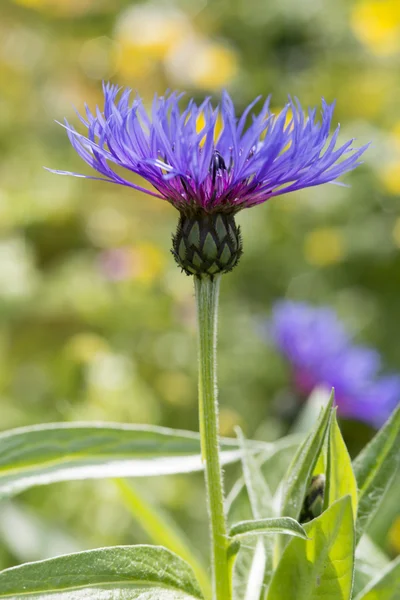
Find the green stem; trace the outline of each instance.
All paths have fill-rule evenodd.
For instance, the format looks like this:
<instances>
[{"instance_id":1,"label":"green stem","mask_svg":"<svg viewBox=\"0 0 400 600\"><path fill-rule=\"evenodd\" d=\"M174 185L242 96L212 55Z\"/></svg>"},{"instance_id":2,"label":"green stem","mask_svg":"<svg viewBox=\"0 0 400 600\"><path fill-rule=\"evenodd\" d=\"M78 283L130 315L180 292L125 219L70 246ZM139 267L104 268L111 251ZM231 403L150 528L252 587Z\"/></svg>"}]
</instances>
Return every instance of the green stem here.
<instances>
[{"instance_id":1,"label":"green stem","mask_svg":"<svg viewBox=\"0 0 400 600\"><path fill-rule=\"evenodd\" d=\"M231 591L230 570L227 553L228 543L224 506L223 483L219 452L218 413L216 369L217 313L220 282L220 276L211 277L194 277L198 321L199 393L199 414L202 457L205 464L205 474L208 508L210 520L214 600L231 600Z\"/></svg>"}]
</instances>

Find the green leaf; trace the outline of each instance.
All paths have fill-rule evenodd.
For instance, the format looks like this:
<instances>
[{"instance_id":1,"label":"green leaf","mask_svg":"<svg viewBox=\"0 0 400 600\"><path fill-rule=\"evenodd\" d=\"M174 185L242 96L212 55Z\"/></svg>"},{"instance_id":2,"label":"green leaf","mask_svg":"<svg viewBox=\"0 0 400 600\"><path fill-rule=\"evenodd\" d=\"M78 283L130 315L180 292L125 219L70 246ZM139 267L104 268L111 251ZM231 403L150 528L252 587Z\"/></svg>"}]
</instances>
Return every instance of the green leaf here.
<instances>
[{"instance_id":1,"label":"green leaf","mask_svg":"<svg viewBox=\"0 0 400 600\"><path fill-rule=\"evenodd\" d=\"M354 568L353 594L353 597L363 591L376 575L375 569L372 569L371 566L361 562L356 558Z\"/></svg>"},{"instance_id":2,"label":"green leaf","mask_svg":"<svg viewBox=\"0 0 400 600\"><path fill-rule=\"evenodd\" d=\"M330 400L321 414L319 419L310 435L305 440L298 450L290 466L284 482L281 515L298 519L300 514L306 492L323 444L328 428L330 422L333 399L333 392Z\"/></svg>"},{"instance_id":3,"label":"green leaf","mask_svg":"<svg viewBox=\"0 0 400 600\"><path fill-rule=\"evenodd\" d=\"M210 577L200 558L197 554L194 539L193 543L171 518L139 491L138 487L135 487L131 481L129 483L124 480L116 480L115 482L124 503L141 528L146 532L150 540L154 544L164 546L185 560L192 568L206 596L211 597L212 593Z\"/></svg>"},{"instance_id":4,"label":"green leaf","mask_svg":"<svg viewBox=\"0 0 400 600\"><path fill-rule=\"evenodd\" d=\"M382 501L385 493L390 486L396 474L400 461L400 405L389 420L362 451L353 463L353 467L359 490L359 496L358 517L356 523L356 542L359 540Z\"/></svg>"},{"instance_id":5,"label":"green leaf","mask_svg":"<svg viewBox=\"0 0 400 600\"><path fill-rule=\"evenodd\" d=\"M346 495L350 495L352 501L353 513L355 520L357 513L358 495L356 478L354 474L350 457L338 425L335 411L331 420L329 434L328 460L325 495L327 507Z\"/></svg>"},{"instance_id":6,"label":"green leaf","mask_svg":"<svg viewBox=\"0 0 400 600\"><path fill-rule=\"evenodd\" d=\"M269 517L273 514L272 503L272 496L267 483L261 471L260 466L254 456L249 452L250 448L247 442L239 428L237 433L240 447L242 451L242 464L244 480L249 498L252 511L253 517L257 519Z\"/></svg>"},{"instance_id":7,"label":"green leaf","mask_svg":"<svg viewBox=\"0 0 400 600\"><path fill-rule=\"evenodd\" d=\"M346 496L335 503L319 517L312 521L304 527L309 539L293 538L286 547L273 577L268 594L268 600L350 600L352 587L354 556L354 526L352 505L350 496Z\"/></svg>"},{"instance_id":8,"label":"green leaf","mask_svg":"<svg viewBox=\"0 0 400 600\"><path fill-rule=\"evenodd\" d=\"M367 586L354 600L398 600L400 597L400 555L396 560L390 563L382 573Z\"/></svg>"},{"instance_id":9,"label":"green leaf","mask_svg":"<svg viewBox=\"0 0 400 600\"><path fill-rule=\"evenodd\" d=\"M271 449L267 452L263 451L257 456L253 460L257 465L263 476L271 493L276 492L291 462L296 451L304 437L299 435L290 435L271 444ZM232 524L238 521L254 518L251 508L247 490L243 477L240 477L235 483L228 495L226 502L226 509L228 517L228 522Z\"/></svg>"},{"instance_id":10,"label":"green leaf","mask_svg":"<svg viewBox=\"0 0 400 600\"><path fill-rule=\"evenodd\" d=\"M251 555L251 559L249 561L249 549L245 548L240 552L236 562L237 562L236 570L244 572L244 577L238 585L243 585L243 579L246 583L246 588L245 599L257 600L263 597L263 587L269 579L272 566L271 562L272 550L272 540L260 539ZM273 513L271 492L258 463L248 450L248 444L239 428L237 433L242 452L242 464L244 480L250 504L253 519L262 519L271 517Z\"/></svg>"},{"instance_id":11,"label":"green leaf","mask_svg":"<svg viewBox=\"0 0 400 600\"><path fill-rule=\"evenodd\" d=\"M380 575L390 562L388 556L370 539L368 535L363 535L357 547L355 557L355 565L353 589L353 596L355 596L365 589L369 583L379 575Z\"/></svg>"},{"instance_id":12,"label":"green leaf","mask_svg":"<svg viewBox=\"0 0 400 600\"><path fill-rule=\"evenodd\" d=\"M231 527L229 534L232 538L237 539L252 535L271 534L280 533L300 537L306 539L307 535L303 527L295 520L289 517L279 517L277 518L261 519L244 521L237 523Z\"/></svg>"},{"instance_id":13,"label":"green leaf","mask_svg":"<svg viewBox=\"0 0 400 600\"><path fill-rule=\"evenodd\" d=\"M11 496L37 485L43 485L67 480L150 476L199 471L203 469L200 453L199 435L195 433L150 426L133 426L118 424L95 424L76 423L72 424L49 424L23 428L0 433L0 498ZM221 457L223 465L239 460L241 456L237 441L225 439L222 443ZM261 442L248 442L251 448L265 449L266 445Z\"/></svg>"},{"instance_id":14,"label":"green leaf","mask_svg":"<svg viewBox=\"0 0 400 600\"><path fill-rule=\"evenodd\" d=\"M264 597L264 586L265 570L268 558L266 553L266 549L263 541L259 539L253 552L248 570L245 575L244 584L244 596L240 593L238 598L244 598L244 600L256 600ZM239 590L234 590L237 598Z\"/></svg>"},{"instance_id":15,"label":"green leaf","mask_svg":"<svg viewBox=\"0 0 400 600\"><path fill-rule=\"evenodd\" d=\"M271 559L273 548L269 549L269 559L266 554L264 538L255 538L241 545L240 553L236 560L234 575L234 600L254 600L260 592L258 581L261 580L261 586L264 579L264 570L268 560L268 570L272 569ZM268 453L262 452L252 460L256 463L267 483L269 489L275 493L279 488L281 482L296 451L304 437L303 435L290 435L275 442L271 445L273 450ZM226 504L229 524L233 524L237 522L254 518L243 476L236 481L228 496ZM253 542L258 539L258 543L254 545ZM278 500L274 504L278 506Z\"/></svg>"},{"instance_id":16,"label":"green leaf","mask_svg":"<svg viewBox=\"0 0 400 600\"><path fill-rule=\"evenodd\" d=\"M190 600L203 597L190 567L173 553L161 547L151 546L121 546L117 547L99 549L67 555L34 563L29 563L0 572L0 598L43 598L77 600L146 600L152 598L160 600Z\"/></svg>"}]
</instances>

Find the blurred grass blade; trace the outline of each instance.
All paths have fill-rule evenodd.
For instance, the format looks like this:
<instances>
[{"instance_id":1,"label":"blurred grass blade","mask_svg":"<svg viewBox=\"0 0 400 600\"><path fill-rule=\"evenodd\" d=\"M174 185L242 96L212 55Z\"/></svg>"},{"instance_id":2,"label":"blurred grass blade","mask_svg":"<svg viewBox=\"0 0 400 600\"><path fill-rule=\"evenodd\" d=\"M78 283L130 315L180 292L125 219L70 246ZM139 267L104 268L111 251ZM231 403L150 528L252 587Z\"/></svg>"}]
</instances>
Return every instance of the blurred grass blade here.
<instances>
[{"instance_id":1,"label":"blurred grass blade","mask_svg":"<svg viewBox=\"0 0 400 600\"><path fill-rule=\"evenodd\" d=\"M398 600L400 597L400 556L388 565L382 573L367 586L354 600Z\"/></svg>"},{"instance_id":2,"label":"blurred grass blade","mask_svg":"<svg viewBox=\"0 0 400 600\"><path fill-rule=\"evenodd\" d=\"M354 525L352 505L350 496L346 496L335 503L319 517L312 521L304 527L309 539L292 538L284 551L281 559L272 579L267 598L271 600L320 600L324 598L346 600L350 600L353 580L354 548Z\"/></svg>"},{"instance_id":3,"label":"blurred grass blade","mask_svg":"<svg viewBox=\"0 0 400 600\"><path fill-rule=\"evenodd\" d=\"M0 498L11 496L36 485L44 485L67 480L150 476L192 472L203 470L203 465L201 461L199 435L195 433L152 426L113 424L102 423L98 424L76 423L72 424L48 424L11 430L0 434ZM221 461L225 464L239 460L242 455L236 440L222 439ZM249 447L261 450L269 446L261 442L249 442Z\"/></svg>"},{"instance_id":4,"label":"blurred grass blade","mask_svg":"<svg viewBox=\"0 0 400 600\"><path fill-rule=\"evenodd\" d=\"M123 480L116 480L115 482L119 490L123 502L142 529L144 529L152 543L163 546L175 553L189 564L192 568L206 597L211 597L211 586L210 579L205 567L197 556L195 551L195 547L173 520L159 508L153 505L139 493L136 487L129 483Z\"/></svg>"},{"instance_id":5,"label":"blurred grass blade","mask_svg":"<svg viewBox=\"0 0 400 600\"><path fill-rule=\"evenodd\" d=\"M356 523L356 541L358 542L381 503L397 472L400 461L400 405L388 421L372 440L361 452L354 462L353 467L359 490L359 496L358 517Z\"/></svg>"},{"instance_id":6,"label":"blurred grass blade","mask_svg":"<svg viewBox=\"0 0 400 600\"><path fill-rule=\"evenodd\" d=\"M247 536L280 533L300 537L306 539L307 535L302 526L295 520L289 517L280 517L276 518L252 520L239 522L232 526L229 533L230 537L235 539L239 539Z\"/></svg>"},{"instance_id":7,"label":"blurred grass blade","mask_svg":"<svg viewBox=\"0 0 400 600\"><path fill-rule=\"evenodd\" d=\"M339 427L336 416L336 411L334 411L331 419L329 431L328 462L327 466L326 481L325 498L326 502L325 507L331 506L334 502L347 495L350 495L352 502L354 520L357 514L358 497L357 484L350 457Z\"/></svg>"},{"instance_id":8,"label":"blurred grass blade","mask_svg":"<svg viewBox=\"0 0 400 600\"><path fill-rule=\"evenodd\" d=\"M250 504L253 519L259 520L273 517L272 495L258 463L248 450L248 443L239 427L237 428L237 435L242 452L242 467L244 480ZM264 587L269 580L272 567L272 549L273 545L272 540L260 539L257 544L252 557L250 569L248 573L248 577L254 577L254 582L250 584L251 593L253 594L252 599L256 600L264 598ZM237 561L241 561L241 553L239 553ZM247 588L246 597L250 593L249 588ZM257 586L255 582L260 582Z\"/></svg>"},{"instance_id":9,"label":"blurred grass blade","mask_svg":"<svg viewBox=\"0 0 400 600\"><path fill-rule=\"evenodd\" d=\"M267 561L266 550L263 542L259 540L256 546L247 579L247 582L244 600L257 600L258 598L262 598L263 592L265 568Z\"/></svg>"},{"instance_id":10,"label":"blurred grass blade","mask_svg":"<svg viewBox=\"0 0 400 600\"><path fill-rule=\"evenodd\" d=\"M290 466L285 478L283 486L283 496L281 512L282 516L288 516L298 520L300 514L307 488L326 436L331 417L333 398L333 392L329 401L320 416L313 430L300 447L297 452Z\"/></svg>"},{"instance_id":11,"label":"blurred grass blade","mask_svg":"<svg viewBox=\"0 0 400 600\"><path fill-rule=\"evenodd\" d=\"M59 526L48 510L43 514L23 502L16 502L14 498L12 501L5 501L1 503L0 514L0 537L2 551L6 550L19 563L40 560L63 554L78 552L86 548L81 539L79 535L75 530L74 534L67 532L65 525Z\"/></svg>"},{"instance_id":12,"label":"blurred grass blade","mask_svg":"<svg viewBox=\"0 0 400 600\"><path fill-rule=\"evenodd\" d=\"M151 597L160 600L189 600L203 598L200 589L189 566L176 555L162 547L148 546L118 546L120 547L105 548L72 554L33 563L29 563L0 572L0 598L9 598L18 599L50 597L55 599L68 597L68 600L116 600L120 598L138 599Z\"/></svg>"}]
</instances>

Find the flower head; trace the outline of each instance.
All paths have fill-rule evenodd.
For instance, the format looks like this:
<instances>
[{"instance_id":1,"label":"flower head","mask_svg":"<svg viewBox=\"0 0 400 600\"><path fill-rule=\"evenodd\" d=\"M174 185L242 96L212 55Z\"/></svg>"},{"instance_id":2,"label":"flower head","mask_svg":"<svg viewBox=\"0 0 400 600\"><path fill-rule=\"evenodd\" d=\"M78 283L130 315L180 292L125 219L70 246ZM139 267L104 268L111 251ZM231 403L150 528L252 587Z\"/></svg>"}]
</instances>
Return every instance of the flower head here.
<instances>
[{"instance_id":1,"label":"flower head","mask_svg":"<svg viewBox=\"0 0 400 600\"><path fill-rule=\"evenodd\" d=\"M84 136L65 120L65 126L71 143L81 158L101 175L96 177L61 171L53 172L98 179L127 186L167 201L177 208L184 218L215 215L228 215L232 228L238 256L228 256L229 269L236 264L241 251L240 238L232 217L240 210L260 204L277 195L330 182L359 165L359 158L366 148L353 149L351 140L337 148L339 126L330 134L334 106L323 101L320 121L316 116L316 109L309 110L306 116L299 102L291 100L277 116L270 111L268 97L257 114L253 111L260 98L253 101L238 119L230 95L224 91L220 106L214 107L208 97L199 105L190 99L185 109L180 108L181 95L174 92L155 97L150 111L146 110L139 95L131 101L131 90L120 91L117 86L106 84L104 88L104 109L93 112L87 107L85 116L78 115L87 132ZM227 245L226 240L215 249L212 243L202 246L197 254L207 254L207 274L210 263L214 269L213 273L220 271L224 261L215 262L215 254L219 260ZM183 261L175 248L174 254L187 273L195 273L202 269L185 256ZM140 176L152 186L149 190L119 173L121 168ZM203 242L208 239L206 231L199 239ZM203 218L201 226L210 221Z\"/></svg>"},{"instance_id":2,"label":"flower head","mask_svg":"<svg viewBox=\"0 0 400 600\"><path fill-rule=\"evenodd\" d=\"M101 179L135 188L168 201L183 212L201 209L207 212L233 212L262 203L274 196L292 191L333 181L346 172L355 168L366 146L354 151L352 139L336 149L339 125L330 139L330 130L334 106L322 102L321 122L316 119L316 109L309 110L306 118L299 102L289 102L278 116L270 112L268 97L257 115L252 112L260 97L250 104L238 120L235 114L234 105L228 93L223 93L221 105L213 108L209 97L199 106L191 99L184 111L180 109L179 102L182 96L174 92L161 97L155 96L151 111L147 112L141 99L137 96L130 102L131 90L127 89L117 98L120 88L107 83L104 87L104 110L97 108L94 114L86 106L86 115L79 118L88 131L86 136L79 133L66 120L65 125L72 145L83 160L102 175ZM114 169L115 165L139 175L154 187L156 191L143 188L118 174ZM217 123L220 118L222 122L222 131L217 135ZM86 177L75 173L54 171L58 173Z\"/></svg>"},{"instance_id":3,"label":"flower head","mask_svg":"<svg viewBox=\"0 0 400 600\"><path fill-rule=\"evenodd\" d=\"M291 364L294 384L299 393L307 395L317 386L334 387L339 412L342 416L364 421L378 427L382 425L400 401L400 375L380 375L381 361L379 354L374 350L363 346L355 345L333 310L325 307L318 308L302 303L286 301L276 303L268 329L269 337Z\"/></svg>"}]
</instances>

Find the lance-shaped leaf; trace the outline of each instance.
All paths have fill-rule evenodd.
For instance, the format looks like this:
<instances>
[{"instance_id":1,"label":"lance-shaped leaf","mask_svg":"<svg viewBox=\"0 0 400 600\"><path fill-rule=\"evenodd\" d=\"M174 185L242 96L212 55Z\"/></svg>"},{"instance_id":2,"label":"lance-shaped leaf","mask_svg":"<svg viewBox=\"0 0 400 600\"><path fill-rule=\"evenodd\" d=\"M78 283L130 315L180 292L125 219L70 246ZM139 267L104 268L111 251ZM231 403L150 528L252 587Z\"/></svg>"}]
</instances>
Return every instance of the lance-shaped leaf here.
<instances>
[{"instance_id":1,"label":"lance-shaped leaf","mask_svg":"<svg viewBox=\"0 0 400 600\"><path fill-rule=\"evenodd\" d=\"M267 483L269 497L277 490L291 462L296 451L305 437L301 435L290 435L272 443L271 448L266 452L261 452L254 460ZM228 521L231 524L239 521L253 518L253 512L251 508L247 488L245 484L244 477L240 477L235 483L228 495L226 502L226 509Z\"/></svg>"},{"instance_id":2,"label":"lance-shaped leaf","mask_svg":"<svg viewBox=\"0 0 400 600\"><path fill-rule=\"evenodd\" d=\"M264 588L265 570L268 559L265 546L261 540L258 540L252 556L248 571L246 574L245 585L244 600L258 600L258 598L262 598L264 594ZM234 590L235 596L233 597L237 598L236 590ZM241 594L239 597L244 598Z\"/></svg>"},{"instance_id":3,"label":"lance-shaped leaf","mask_svg":"<svg viewBox=\"0 0 400 600\"><path fill-rule=\"evenodd\" d=\"M355 519L357 512L358 499L357 484L349 454L338 425L335 411L332 416L329 431L329 438L325 496L325 508L346 495L350 495L352 501L353 513Z\"/></svg>"},{"instance_id":4,"label":"lance-shaped leaf","mask_svg":"<svg viewBox=\"0 0 400 600\"><path fill-rule=\"evenodd\" d=\"M356 540L359 540L382 501L385 493L389 488L398 469L400 461L400 405L385 425L375 436L354 461L353 466L359 490L359 497L358 516L356 524Z\"/></svg>"},{"instance_id":5,"label":"lance-shaped leaf","mask_svg":"<svg viewBox=\"0 0 400 600\"><path fill-rule=\"evenodd\" d=\"M307 488L317 461L329 426L331 415L333 399L332 393L330 400L321 415L313 430L300 447L295 456L290 466L284 482L283 491L283 499L281 513L284 516L289 516L295 519L299 517Z\"/></svg>"},{"instance_id":6,"label":"lance-shaped leaf","mask_svg":"<svg viewBox=\"0 0 400 600\"><path fill-rule=\"evenodd\" d=\"M263 588L269 579L272 566L271 562L272 550L272 545L271 540L259 539L253 553L250 549L251 559L249 556L249 549L246 548L242 550L237 558L236 572L245 571L245 577L241 579L246 581L246 585L245 600L258 600L264 597L264 593ZM254 519L260 519L269 518L273 517L272 496L269 487L263 475L259 465L249 451L248 443L240 429L238 429L237 434L242 450L242 464L244 480L250 504L251 512ZM238 582L235 576L235 594L238 588L237 584Z\"/></svg>"},{"instance_id":7,"label":"lance-shaped leaf","mask_svg":"<svg viewBox=\"0 0 400 600\"><path fill-rule=\"evenodd\" d=\"M352 588L354 556L354 526L352 505L350 496L346 496L335 503L319 517L312 521L304 527L309 539L293 538L286 547L271 582L268 595L268 600L320 600L326 599L339 600L350 600Z\"/></svg>"},{"instance_id":8,"label":"lance-shaped leaf","mask_svg":"<svg viewBox=\"0 0 400 600\"><path fill-rule=\"evenodd\" d=\"M239 522L231 526L229 534L232 539L238 539L249 536L260 535L275 534L277 533L300 537L307 540L307 535L303 527L295 520L289 517L277 517L279 518L274 518L251 520Z\"/></svg>"},{"instance_id":9,"label":"lance-shaped leaf","mask_svg":"<svg viewBox=\"0 0 400 600\"><path fill-rule=\"evenodd\" d=\"M383 572L368 585L354 600L398 600L400 597L400 555L396 560L390 563Z\"/></svg>"},{"instance_id":10,"label":"lance-shaped leaf","mask_svg":"<svg viewBox=\"0 0 400 600\"><path fill-rule=\"evenodd\" d=\"M17 600L48 598L56 600L63 598L70 600L146 600L152 598L159 600L190 600L202 598L202 594L191 569L183 560L164 548L155 546L120 546L77 553L37 562L29 563L0 572L0 598Z\"/></svg>"},{"instance_id":11,"label":"lance-shaped leaf","mask_svg":"<svg viewBox=\"0 0 400 600\"><path fill-rule=\"evenodd\" d=\"M199 435L195 433L150 426L133 426L117 424L95 424L76 423L72 424L51 424L22 428L0 433L0 498L11 496L36 485L43 485L68 480L149 476L191 472L203 469L200 453ZM240 460L241 453L236 440L224 439L222 443L221 459L223 464ZM249 442L250 450L265 449L269 446L259 442Z\"/></svg>"},{"instance_id":12,"label":"lance-shaped leaf","mask_svg":"<svg viewBox=\"0 0 400 600\"><path fill-rule=\"evenodd\" d=\"M363 535L356 549L355 560L354 580L353 587L353 595L354 597L363 591L371 581L381 575L382 571L387 567L390 561L388 557L367 535Z\"/></svg>"}]
</instances>

